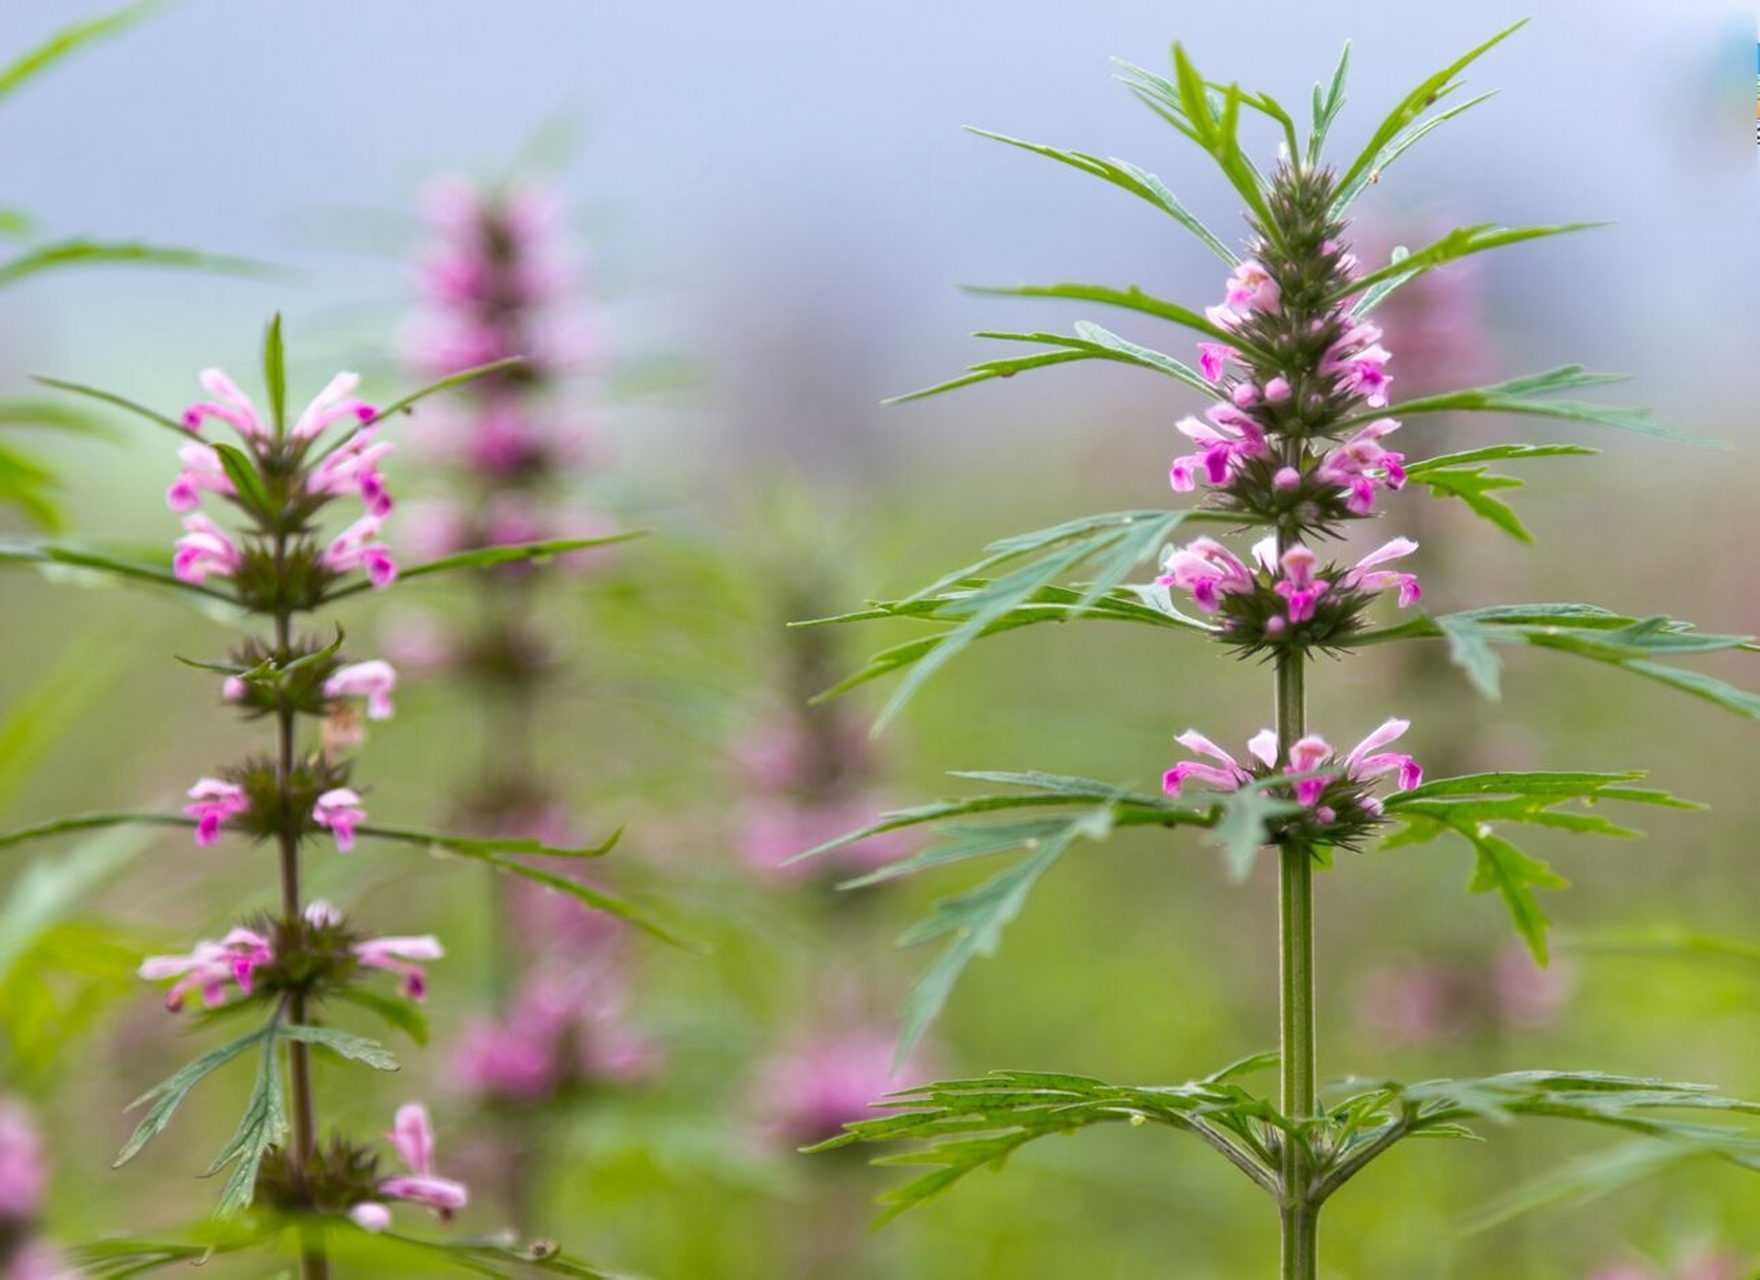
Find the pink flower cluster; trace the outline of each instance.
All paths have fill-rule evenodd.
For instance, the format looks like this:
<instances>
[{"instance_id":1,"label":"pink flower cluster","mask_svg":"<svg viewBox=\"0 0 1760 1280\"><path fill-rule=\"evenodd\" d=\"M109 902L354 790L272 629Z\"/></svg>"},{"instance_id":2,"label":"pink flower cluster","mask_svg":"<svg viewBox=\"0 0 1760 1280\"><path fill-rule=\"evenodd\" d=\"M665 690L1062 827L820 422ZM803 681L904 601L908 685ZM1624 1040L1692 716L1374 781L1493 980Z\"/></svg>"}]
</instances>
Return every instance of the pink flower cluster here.
<instances>
[{"instance_id":1,"label":"pink flower cluster","mask_svg":"<svg viewBox=\"0 0 1760 1280\"><path fill-rule=\"evenodd\" d=\"M1189 591L1198 607L1207 614L1219 612L1227 595L1254 593L1260 589L1260 574L1215 539L1205 537L1170 552L1155 585L1176 587ZM1279 557L1274 536L1257 542L1250 552L1260 571L1270 579L1270 590L1284 600L1284 616L1271 615L1265 629L1273 633L1312 619L1319 601L1335 586L1331 581L1314 576L1319 557L1302 543L1291 544ZM1422 592L1414 574L1380 567L1417 550L1417 543L1398 537L1364 556L1338 579L1337 588L1372 593L1396 586L1401 609L1421 599Z\"/></svg>"},{"instance_id":2,"label":"pink flower cluster","mask_svg":"<svg viewBox=\"0 0 1760 1280\"><path fill-rule=\"evenodd\" d=\"M1321 825L1330 825L1339 815L1317 804L1330 783L1341 778L1357 784L1387 773L1397 773L1400 789L1410 790L1422 783L1422 769L1410 755L1382 750L1405 733L1410 722L1389 718L1346 755L1335 772L1320 771L1335 759L1335 749L1318 735L1307 735L1293 744L1282 772L1289 774L1313 774L1294 783L1295 800L1313 810ZM1189 750L1218 762L1181 761L1166 772L1163 790L1170 796L1180 795L1187 780L1196 779L1222 790L1235 790L1279 768L1277 734L1265 728L1248 741L1248 752L1264 766L1258 774L1242 766L1232 755L1193 729L1175 739ZM1381 805L1373 796L1365 796L1360 803L1370 816L1380 815Z\"/></svg>"},{"instance_id":3,"label":"pink flower cluster","mask_svg":"<svg viewBox=\"0 0 1760 1280\"><path fill-rule=\"evenodd\" d=\"M402 1105L396 1112L393 1129L385 1136L410 1172L385 1178L378 1184L377 1194L385 1199L422 1204L434 1209L442 1221L447 1221L468 1203L468 1191L463 1183L439 1175L435 1169L435 1145L431 1121L424 1105L412 1102ZM350 1208L348 1217L367 1231L378 1232L390 1227L390 1208L379 1200L365 1200Z\"/></svg>"},{"instance_id":4,"label":"pink flower cluster","mask_svg":"<svg viewBox=\"0 0 1760 1280\"><path fill-rule=\"evenodd\" d=\"M230 820L250 811L252 807L243 786L212 777L202 777L187 792L193 802L185 807L184 814L197 820L196 843L204 848L217 842L222 826ZM339 852L352 852L357 826L368 817L358 794L350 788L338 787L323 792L316 799L311 814L313 823L331 831Z\"/></svg>"},{"instance_id":5,"label":"pink flower cluster","mask_svg":"<svg viewBox=\"0 0 1760 1280\"><path fill-rule=\"evenodd\" d=\"M199 941L189 954L146 957L138 968L138 976L149 981L178 978L167 994L165 1007L174 1012L181 1010L191 992L199 992L206 1008L224 1004L228 982L236 985L242 996L252 993L255 971L276 962L272 941L259 931L238 926L218 942ZM417 1002L426 998L426 973L419 962L442 959L445 952L435 936L418 936L392 936L351 942L349 948L359 966L395 973L401 978L400 991ZM340 925L344 917L333 907L319 900L306 907L303 918L315 929Z\"/></svg>"},{"instance_id":6,"label":"pink flower cluster","mask_svg":"<svg viewBox=\"0 0 1760 1280\"><path fill-rule=\"evenodd\" d=\"M1228 373L1230 364L1242 360L1241 352L1228 342L1199 342L1199 372L1224 398L1199 417L1183 417L1175 427L1197 445L1197 451L1174 458L1168 477L1176 492L1193 492L1200 479L1213 486L1231 487L1249 463L1271 458L1266 413L1291 404L1297 391L1285 374L1273 374L1260 383ZM1316 332L1333 323L1340 335L1326 348L1314 372L1323 384L1303 389L1317 403L1327 394L1374 408L1386 407L1391 378L1384 369L1391 355L1380 344L1381 330L1369 322L1353 320L1341 310L1330 320L1315 320ZM1398 489L1405 481L1402 456L1378 443L1400 425L1394 419L1380 419L1325 455L1316 474L1321 482L1346 492L1350 512L1368 514L1377 488ZM1257 317L1282 315L1281 289L1262 264L1250 259L1239 263L1226 283L1224 303L1206 308L1206 315L1217 327L1234 333ZM1297 468L1285 465L1272 478L1277 488L1290 489L1303 483ZM1354 259L1346 253L1338 261L1347 274L1354 270Z\"/></svg>"},{"instance_id":7,"label":"pink flower cluster","mask_svg":"<svg viewBox=\"0 0 1760 1280\"><path fill-rule=\"evenodd\" d=\"M374 586L383 588L396 579L396 564L377 536L393 504L378 466L394 446L377 438L376 409L353 395L359 380L355 373L338 373L297 418L285 441L279 441L252 401L221 369L206 369L199 379L213 399L192 404L182 415L183 426L198 437L208 419L223 421L237 432L253 456L260 459L287 447L303 451L335 424L353 421L359 428L327 454L305 476L306 493L323 499L358 493L366 513L333 540L319 558L324 567L339 574L363 568ZM167 492L167 506L183 516L184 535L176 543L172 568L179 579L199 585L211 577L233 577L245 561L245 552L222 527L198 511L204 491L234 497L237 491L215 446L194 440L178 450L182 469Z\"/></svg>"}]
</instances>

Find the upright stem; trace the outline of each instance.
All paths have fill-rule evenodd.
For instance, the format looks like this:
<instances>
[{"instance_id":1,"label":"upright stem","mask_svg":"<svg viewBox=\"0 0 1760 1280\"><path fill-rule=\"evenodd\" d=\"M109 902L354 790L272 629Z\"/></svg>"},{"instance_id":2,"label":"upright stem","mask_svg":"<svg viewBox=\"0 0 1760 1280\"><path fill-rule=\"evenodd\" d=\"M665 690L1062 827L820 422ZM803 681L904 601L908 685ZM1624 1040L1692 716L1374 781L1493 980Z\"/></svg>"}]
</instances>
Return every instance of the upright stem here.
<instances>
[{"instance_id":1,"label":"upright stem","mask_svg":"<svg viewBox=\"0 0 1760 1280\"><path fill-rule=\"evenodd\" d=\"M1291 1120L1307 1119L1316 1113L1317 1048L1315 1014L1312 853L1304 844L1290 844L1280 850L1280 1003L1281 1111ZM1317 1204L1311 1199L1312 1172L1307 1144L1286 1139L1281 1152L1282 1280L1313 1280L1317 1273ZM1305 734L1304 657L1298 649L1281 649L1276 664L1276 724L1281 762L1289 763L1292 745Z\"/></svg>"},{"instance_id":2,"label":"upright stem","mask_svg":"<svg viewBox=\"0 0 1760 1280\"><path fill-rule=\"evenodd\" d=\"M294 766L294 710L283 703L277 710L277 777L281 799L279 849L283 927L297 928L302 912L299 857L301 815L293 813L289 798L289 784ZM308 1045L302 1041L288 1041L290 1087L292 1095L293 1145L288 1154L294 1188L303 1199L307 1194L308 1171L316 1150L316 1124ZM330 1271L321 1244L308 1235L301 1257L301 1280L327 1280ZM287 660L291 637L290 614L283 608L275 617L278 662ZM293 1025L306 1022L305 994L297 990L290 995L286 1020Z\"/></svg>"}]
</instances>

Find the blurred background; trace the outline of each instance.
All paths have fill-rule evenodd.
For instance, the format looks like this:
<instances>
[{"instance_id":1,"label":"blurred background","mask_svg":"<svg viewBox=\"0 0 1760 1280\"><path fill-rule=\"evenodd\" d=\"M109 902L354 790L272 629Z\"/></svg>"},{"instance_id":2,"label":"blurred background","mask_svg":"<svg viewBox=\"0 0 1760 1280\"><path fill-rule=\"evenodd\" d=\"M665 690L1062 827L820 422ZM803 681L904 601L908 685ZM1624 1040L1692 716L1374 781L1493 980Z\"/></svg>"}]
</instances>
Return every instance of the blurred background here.
<instances>
[{"instance_id":1,"label":"blurred background","mask_svg":"<svg viewBox=\"0 0 1760 1280\"><path fill-rule=\"evenodd\" d=\"M484 897L480 870L395 851L313 856L313 885L375 933L437 932L449 952L429 973L431 1040L391 1082L323 1067L324 1119L372 1134L407 1097L430 1099L446 1167L478 1192L460 1230L520 1224L624 1271L660 1277L1233 1277L1266 1274L1277 1252L1270 1207L1198 1147L1148 1129L1045 1142L873 1235L871 1198L897 1176L854 1155L795 1156L849 1095L882 1092L897 1000L930 956L890 944L934 900L981 877L954 873L848 896L775 867L782 849L952 789L947 769L1044 769L1152 786L1188 726L1237 744L1271 717L1265 674L1191 642L1111 628L1036 628L968 650L873 744L862 694L809 716L801 701L909 630L782 626L910 592L1002 536L1096 511L1164 505L1173 423L1198 397L1129 368L1076 366L890 409L877 403L987 358L972 329L1066 328L1079 312L957 294L954 285L1093 280L1207 304L1224 274L1198 243L1100 182L960 131L966 123L1148 167L1228 240L1241 224L1210 162L1113 82L1111 57L1162 70L1177 37L1206 72L1300 103L1353 39L1351 102L1333 136L1348 155L1406 88L1527 10L1520 6L1050 4L604 5L316 0L294 7L187 0L35 81L0 111L0 196L56 232L194 246L284 267L271 280L118 268L45 274L0 296L0 395L28 395L37 372L98 384L175 414L216 364L253 390L263 321L284 313L296 403L348 366L381 403L427 377L438 174L539 193L564 262L550 300L568 347L540 404L579 437L540 495L556 527L646 528L650 537L511 589L438 580L346 606L351 642L399 661L398 713L361 752L374 818L430 827L515 820L478 802L515 747L546 791L518 816L589 840L628 825L603 875L710 946L699 956ZM1429 137L1360 202L1356 241L1381 253L1460 224L1613 220L1609 228L1476 258L1386 318L1398 396L1577 363L1637 376L1614 394L1733 447L1715 455L1539 422L1434 421L1408 431L1414 457L1510 438L1591 443L1603 456L1532 463L1515 504L1539 541L1532 549L1414 494L1390 503L1382 528L1425 541L1428 606L1571 599L1760 632L1753 556L1756 169L1745 124L1754 12L1690 0L1553 6L1468 74L1500 95ZM1400 713L1432 775L1486 767L1639 768L1711 811L1645 817L1645 842L1530 841L1574 886L1545 901L1561 932L1553 969L1533 971L1492 897L1468 897L1469 852L1443 844L1349 858L1320 881L1323 1073L1409 1080L1550 1065L1699 1080L1760 1097L1760 964L1739 952L1649 945L1687 931L1754 945L1752 725L1670 691L1560 656L1512 651L1501 704L1480 703L1439 653L1375 650L1315 681L1313 722L1342 743ZM29 1102L53 1174L40 1227L60 1242L189 1222L213 1199L197 1172L230 1131L247 1082L219 1077L135 1165L110 1172L130 1099L213 1040L130 975L141 954L182 950L267 904L264 850L120 836L8 852L0 885L52 887L54 912L9 916L5 1091ZM1134 834L1065 858L991 959L973 966L911 1073L1031 1068L1173 1084L1275 1039L1274 880L1235 886L1195 840ZM11 572L0 579L0 815L9 829L70 811L175 806L189 782L262 736L225 713L209 677L171 657L216 658L228 633L171 600ZM1474 1147L1409 1144L1328 1205L1324 1263L1336 1277L1739 1278L1760 1262L1754 1175L1688 1161L1615 1196L1497 1221L1499 1197L1548 1169L1610 1149L1599 1135L1534 1125ZM160 495L177 470L166 441L118 417L121 441L44 439L79 538L163 554L178 530ZM532 973L604 971L572 1036L612 1046L550 1073L495 1072L470 1048L540 996ZM401 499L485 503L469 460L414 432L386 468ZM502 608L535 643L543 696L513 693L458 656ZM0 30L1 61L93 8L68 0L9 0ZM1738 657L1705 668L1752 689L1760 674Z\"/></svg>"}]
</instances>

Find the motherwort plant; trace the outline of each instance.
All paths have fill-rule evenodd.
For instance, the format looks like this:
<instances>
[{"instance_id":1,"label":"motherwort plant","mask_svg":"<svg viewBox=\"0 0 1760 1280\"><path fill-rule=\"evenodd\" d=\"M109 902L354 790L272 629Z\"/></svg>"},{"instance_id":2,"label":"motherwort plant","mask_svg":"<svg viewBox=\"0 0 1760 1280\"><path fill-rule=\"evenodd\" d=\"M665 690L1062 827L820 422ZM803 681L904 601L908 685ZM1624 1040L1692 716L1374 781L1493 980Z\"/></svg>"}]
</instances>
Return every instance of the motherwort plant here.
<instances>
[{"instance_id":1,"label":"motherwort plant","mask_svg":"<svg viewBox=\"0 0 1760 1280\"><path fill-rule=\"evenodd\" d=\"M131 1161L166 1128L203 1079L238 1058L255 1057L255 1081L236 1131L206 1172L222 1174L217 1209L227 1229L188 1242L195 1251L269 1244L297 1253L305 1280L329 1274L329 1256L358 1251L365 1235L382 1251L398 1243L435 1263L434 1250L466 1250L478 1268L495 1268L478 1253L563 1271L575 1264L498 1245L419 1242L386 1234L395 1204L418 1203L447 1218L467 1204L467 1189L442 1173L427 1109L413 1101L398 1109L387 1135L393 1162L378 1142L323 1129L323 1107L312 1077L314 1049L384 1072L398 1065L385 1047L335 1025L336 1014L350 1007L419 1034L428 965L445 954L436 937L411 932L380 936L339 908L305 895L305 864L322 846L348 857L361 845L386 843L477 861L646 925L630 904L524 860L595 857L612 847L559 848L533 838L452 836L374 823L353 756L364 740L363 723L391 717L397 673L383 659L347 651L344 630L306 625L305 619L342 601L440 571L541 559L601 542L601 538L528 542L401 566L383 535L395 505L382 468L393 449L388 425L434 390L508 372L515 360L465 370L380 410L358 399L354 374L340 373L297 415L289 413L279 320L269 326L264 355L266 410L218 369L200 375L207 396L174 418L75 383L49 384L122 408L177 435L180 465L165 498L184 526L169 565L130 562L55 544L8 545L0 559L86 568L177 592L240 626L241 634L222 660L185 662L212 675L220 701L266 730L264 750L220 766L191 784L183 814L109 813L70 818L0 838L0 846L73 830L141 823L187 827L203 849L236 842L270 850L264 869L279 895L258 912L180 955L149 956L139 967L142 978L165 983L168 1010L226 1009L233 1024L255 1015L251 1029L209 1050L141 1097L144 1116L116 1159ZM95 1269L132 1266L175 1245L108 1240L88 1258Z\"/></svg>"},{"instance_id":2,"label":"motherwort plant","mask_svg":"<svg viewBox=\"0 0 1760 1280\"><path fill-rule=\"evenodd\" d=\"M1172 79L1130 66L1125 79L1142 102L1211 157L1247 209L1244 254L1205 227L1159 178L1127 162L986 134L1123 187L1199 238L1228 272L1221 301L1196 310L1132 289L1069 283L978 291L1113 306L1196 333L1194 365L1084 321L1072 333L987 333L1038 349L985 362L920 396L1073 361L1104 360L1152 371L1206 397L1209 407L1174 424L1187 442L1171 463L1170 487L1195 505L1092 516L994 543L985 557L909 596L834 621L903 616L946 625L934 634L885 650L841 689L896 671L906 675L882 723L940 667L975 640L1046 621L1128 622L1263 660L1271 675L1272 725L1186 729L1159 795L1080 777L994 772L962 774L995 790L893 813L816 851L927 823L934 842L864 883L1020 850L1020 860L969 891L944 899L902 942L944 941L945 949L907 998L901 1054L918 1040L971 958L992 953L1035 884L1074 843L1130 827L1192 828L1219 847L1237 878L1267 849L1279 864L1280 1046L1183 1085L1135 1087L1071 1075L1012 1071L924 1086L888 1096L889 1117L858 1122L825 1146L918 1138L925 1147L895 1159L934 1167L886 1196L891 1217L1040 1136L1111 1121L1168 1126L1206 1142L1270 1196L1280 1216L1284 1278L1313 1280L1321 1207L1364 1167L1408 1136L1469 1136L1474 1122L1540 1114L1688 1141L1747 1165L1760 1156L1760 1141L1739 1132L1669 1118L1670 1110L1756 1110L1693 1086L1583 1072L1523 1071L1477 1080L1320 1088L1314 958L1314 879L1343 853L1455 837L1473 853L1472 890L1499 894L1535 957L1544 962L1546 919L1533 891L1564 882L1510 835L1525 825L1611 837L1634 834L1599 814L1601 802L1691 807L1637 783L1642 773L1502 772L1426 780L1420 762L1398 749L1406 708L1362 706L1359 724L1310 725L1305 693L1330 660L1393 642L1442 640L1481 692L1497 695L1501 646L1529 644L1591 659L1680 689L1760 720L1760 698L1662 660L1745 645L1745 637L1704 635L1668 618L1633 618L1581 603L1528 604L1434 613L1404 559L1417 544L1396 534L1359 557L1329 550L1361 520L1382 513L1397 521L1399 490L1415 487L1455 498L1507 529L1507 509L1489 494L1516 482L1487 471L1496 462L1593 452L1564 444L1504 444L1412 460L1398 446L1402 421L1420 415L1496 412L1671 436L1646 413L1552 396L1615 380L1572 365L1491 385L1396 400L1398 353L1383 345L1375 308L1404 286L1461 257L1583 226L1463 227L1381 264L1351 253L1350 208L1413 143L1484 98L1430 108L1460 90L1459 74L1507 30L1416 86L1347 164L1328 158L1326 136L1342 105L1349 49L1327 88L1315 87L1308 137L1273 97L1207 81L1176 45ZM1273 165L1261 170L1243 151L1237 128L1246 113L1269 120L1283 140ZM1281 1077L1276 1098L1257 1097L1242 1081L1275 1065ZM1133 567L1166 547L1158 578L1129 586Z\"/></svg>"}]
</instances>

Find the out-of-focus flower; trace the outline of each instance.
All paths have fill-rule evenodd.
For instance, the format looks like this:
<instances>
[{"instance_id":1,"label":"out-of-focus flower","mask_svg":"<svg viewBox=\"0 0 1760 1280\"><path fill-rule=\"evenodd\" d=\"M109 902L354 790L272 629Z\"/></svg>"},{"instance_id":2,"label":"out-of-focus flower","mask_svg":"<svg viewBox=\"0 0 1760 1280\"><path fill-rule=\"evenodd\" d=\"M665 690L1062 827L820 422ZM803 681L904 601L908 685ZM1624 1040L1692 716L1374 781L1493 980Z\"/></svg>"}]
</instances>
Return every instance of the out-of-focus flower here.
<instances>
[{"instance_id":1,"label":"out-of-focus flower","mask_svg":"<svg viewBox=\"0 0 1760 1280\"><path fill-rule=\"evenodd\" d=\"M194 802L183 809L186 815L197 819L196 842L199 846L209 846L216 842L222 824L233 817L250 810L250 805L241 786L213 777L202 777L186 793Z\"/></svg>"},{"instance_id":2,"label":"out-of-focus flower","mask_svg":"<svg viewBox=\"0 0 1760 1280\"><path fill-rule=\"evenodd\" d=\"M243 563L243 554L225 531L211 519L197 512L185 516L182 523L186 533L176 541L173 560L173 571L180 580L201 586L209 576L231 577Z\"/></svg>"},{"instance_id":3,"label":"out-of-focus flower","mask_svg":"<svg viewBox=\"0 0 1760 1280\"><path fill-rule=\"evenodd\" d=\"M394 710L391 695L396 685L396 673L391 664L382 660L370 660L339 667L324 683L325 696L332 699L366 698L369 717L379 721L390 718Z\"/></svg>"},{"instance_id":4,"label":"out-of-focus flower","mask_svg":"<svg viewBox=\"0 0 1760 1280\"><path fill-rule=\"evenodd\" d=\"M387 1198L423 1204L434 1209L443 1222L468 1203L468 1191L463 1183L436 1175L434 1164L434 1141L431 1123L425 1106L419 1103L407 1103L398 1109L392 1131L386 1136L411 1173L383 1179L377 1187L378 1194ZM385 1205L372 1201L365 1201L351 1208L349 1215L357 1224L370 1231L384 1230L390 1224L390 1215Z\"/></svg>"},{"instance_id":5,"label":"out-of-focus flower","mask_svg":"<svg viewBox=\"0 0 1760 1280\"><path fill-rule=\"evenodd\" d=\"M847 1123L877 1117L872 1104L888 1093L906 1086L901 1076L920 1074L921 1068L908 1065L895 1073L892 1066L894 1047L892 1035L877 1028L862 1027L801 1038L762 1066L755 1103L766 1136L787 1148L807 1146L836 1136Z\"/></svg>"},{"instance_id":6,"label":"out-of-focus flower","mask_svg":"<svg viewBox=\"0 0 1760 1280\"><path fill-rule=\"evenodd\" d=\"M396 580L397 568L388 548L377 540L383 517L368 514L344 529L323 552L321 561L325 568L339 574L346 573L358 568L364 568L372 585L377 588L388 587Z\"/></svg>"},{"instance_id":7,"label":"out-of-focus flower","mask_svg":"<svg viewBox=\"0 0 1760 1280\"><path fill-rule=\"evenodd\" d=\"M42 1142L29 1113L22 1103L6 1098L0 1098L0 1236L6 1235L6 1226L25 1227L37 1217L48 1182L49 1173Z\"/></svg>"},{"instance_id":8,"label":"out-of-focus flower","mask_svg":"<svg viewBox=\"0 0 1760 1280\"><path fill-rule=\"evenodd\" d=\"M366 819L367 815L361 804L360 796L350 788L342 787L326 791L318 797L313 809L312 818L317 825L329 829L333 834L338 851L345 853L352 851L356 825Z\"/></svg>"},{"instance_id":9,"label":"out-of-focus flower","mask_svg":"<svg viewBox=\"0 0 1760 1280\"><path fill-rule=\"evenodd\" d=\"M434 961L444 957L444 949L433 935L417 936L390 936L356 942L352 948L360 964L364 967L397 973L402 977L401 990L409 998L419 1001L425 999L427 990L426 972L417 961Z\"/></svg>"},{"instance_id":10,"label":"out-of-focus flower","mask_svg":"<svg viewBox=\"0 0 1760 1280\"><path fill-rule=\"evenodd\" d=\"M250 995L254 971L274 959L268 939L256 931L242 927L231 930L220 942L201 941L188 954L147 957L139 966L137 975L151 982L174 977L181 979L167 992L166 1007L174 1013L182 1008L189 992L199 990L204 1004L210 1008L223 1004L227 982L235 982L242 994Z\"/></svg>"}]
</instances>

